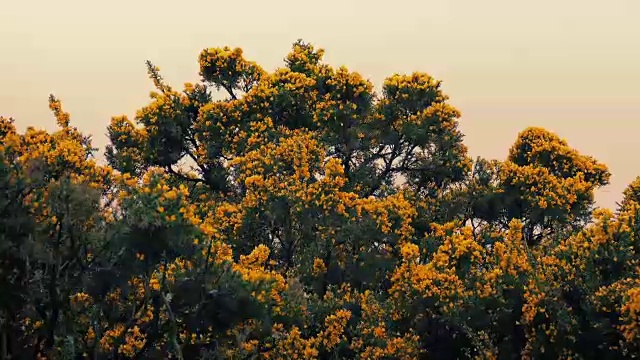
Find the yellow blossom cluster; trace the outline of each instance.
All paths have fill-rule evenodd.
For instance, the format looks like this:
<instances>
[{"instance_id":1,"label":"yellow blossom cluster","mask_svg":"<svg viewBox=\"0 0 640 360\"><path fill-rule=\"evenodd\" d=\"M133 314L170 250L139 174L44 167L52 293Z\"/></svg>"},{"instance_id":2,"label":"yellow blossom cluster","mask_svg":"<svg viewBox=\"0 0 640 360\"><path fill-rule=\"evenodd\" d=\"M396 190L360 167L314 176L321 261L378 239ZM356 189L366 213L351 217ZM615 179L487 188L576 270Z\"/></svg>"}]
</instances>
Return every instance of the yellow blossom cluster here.
<instances>
[{"instance_id":1,"label":"yellow blossom cluster","mask_svg":"<svg viewBox=\"0 0 640 360\"><path fill-rule=\"evenodd\" d=\"M199 58L200 66L200 74L205 80L215 84L228 90L238 88L245 92L249 91L252 86L259 81L264 72L260 66L253 62L248 61L243 58L243 50L239 48L232 49L228 47L222 48L210 48L202 51Z\"/></svg>"}]
</instances>

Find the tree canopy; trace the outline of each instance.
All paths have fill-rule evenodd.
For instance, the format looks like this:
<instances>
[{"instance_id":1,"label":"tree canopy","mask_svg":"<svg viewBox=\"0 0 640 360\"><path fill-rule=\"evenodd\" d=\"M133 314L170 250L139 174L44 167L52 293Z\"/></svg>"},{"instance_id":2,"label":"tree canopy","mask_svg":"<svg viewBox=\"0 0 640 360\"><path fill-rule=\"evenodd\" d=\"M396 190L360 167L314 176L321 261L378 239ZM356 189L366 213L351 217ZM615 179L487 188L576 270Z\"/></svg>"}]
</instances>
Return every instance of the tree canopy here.
<instances>
[{"instance_id":1,"label":"tree canopy","mask_svg":"<svg viewBox=\"0 0 640 360\"><path fill-rule=\"evenodd\" d=\"M167 84L154 64L147 62L147 71L157 90L133 118L115 116L107 127L109 143L104 152L107 164L99 164L90 137L80 133L53 94L48 101L59 128L51 133L31 127L19 134L12 119L0 117L0 358L88 359L468 359L602 359L635 358L640 342L640 179L630 184L618 209L600 209L594 205L594 191L610 182L607 166L577 151L554 133L535 127L524 129L516 138L506 159L470 159L458 126L461 113L449 103L440 81L423 72L388 76L378 93L371 82L345 67L335 68L323 62L323 50L298 40L284 59L284 66L270 72L244 57L241 48L206 48L198 55L201 81L178 90Z\"/></svg>"}]
</instances>

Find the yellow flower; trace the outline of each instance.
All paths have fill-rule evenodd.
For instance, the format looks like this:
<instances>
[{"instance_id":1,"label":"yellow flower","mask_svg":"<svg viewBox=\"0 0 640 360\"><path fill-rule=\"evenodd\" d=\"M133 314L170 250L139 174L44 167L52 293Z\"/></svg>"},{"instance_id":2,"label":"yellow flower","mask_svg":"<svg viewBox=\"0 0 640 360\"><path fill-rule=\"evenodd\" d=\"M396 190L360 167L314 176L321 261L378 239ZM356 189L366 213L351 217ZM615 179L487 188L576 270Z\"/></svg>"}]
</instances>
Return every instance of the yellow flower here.
<instances>
[{"instance_id":1,"label":"yellow flower","mask_svg":"<svg viewBox=\"0 0 640 360\"><path fill-rule=\"evenodd\" d=\"M314 260L313 267L313 271L314 275L320 275L326 272L326 267L323 261L324 260L318 259L320 258L315 258Z\"/></svg>"}]
</instances>

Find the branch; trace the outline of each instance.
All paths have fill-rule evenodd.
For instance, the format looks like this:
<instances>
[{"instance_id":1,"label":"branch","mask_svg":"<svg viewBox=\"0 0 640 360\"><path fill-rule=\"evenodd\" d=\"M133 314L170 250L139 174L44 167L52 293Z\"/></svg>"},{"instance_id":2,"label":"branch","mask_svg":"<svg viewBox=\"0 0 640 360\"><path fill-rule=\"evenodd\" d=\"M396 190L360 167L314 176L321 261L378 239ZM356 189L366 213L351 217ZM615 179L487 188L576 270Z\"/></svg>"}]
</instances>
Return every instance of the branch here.
<instances>
[{"instance_id":1,"label":"branch","mask_svg":"<svg viewBox=\"0 0 640 360\"><path fill-rule=\"evenodd\" d=\"M167 171L171 174L179 177L183 180L198 183L202 183L206 182L202 179L198 178L191 178L181 173L174 170L172 166L167 166Z\"/></svg>"},{"instance_id":2,"label":"branch","mask_svg":"<svg viewBox=\"0 0 640 360\"><path fill-rule=\"evenodd\" d=\"M206 177L207 172L211 171L206 166L201 164L197 159L193 153L187 149L186 151L187 155L191 158L198 167L202 173ZM205 183L206 183L206 180L201 181Z\"/></svg>"},{"instance_id":3,"label":"branch","mask_svg":"<svg viewBox=\"0 0 640 360\"><path fill-rule=\"evenodd\" d=\"M166 306L168 313L172 326L172 341L176 351L176 355L178 359L183 360L183 356L180 345L176 339L177 323L174 315L172 311L168 300L165 293L161 291L161 296L165 306Z\"/></svg>"},{"instance_id":4,"label":"branch","mask_svg":"<svg viewBox=\"0 0 640 360\"><path fill-rule=\"evenodd\" d=\"M233 91L232 87L225 84L220 85L228 92L232 100L237 100L237 98Z\"/></svg>"}]
</instances>

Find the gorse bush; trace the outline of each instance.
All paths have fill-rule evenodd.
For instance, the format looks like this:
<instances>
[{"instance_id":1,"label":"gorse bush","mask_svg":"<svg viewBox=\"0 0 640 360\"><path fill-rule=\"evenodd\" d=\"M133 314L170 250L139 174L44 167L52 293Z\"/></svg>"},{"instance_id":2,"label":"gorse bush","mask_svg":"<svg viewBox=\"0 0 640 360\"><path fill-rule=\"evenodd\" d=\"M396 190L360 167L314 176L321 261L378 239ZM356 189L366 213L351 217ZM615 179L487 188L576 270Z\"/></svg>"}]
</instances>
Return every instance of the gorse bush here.
<instances>
[{"instance_id":1,"label":"gorse bush","mask_svg":"<svg viewBox=\"0 0 640 360\"><path fill-rule=\"evenodd\" d=\"M201 83L187 84L179 91L166 84L153 64L146 65L157 90L134 118L114 117L108 127L107 165L98 165L90 139L75 128L54 96L48 100L59 127L53 134L32 128L18 134L11 119L0 120L0 285L1 357L15 359L115 359L119 358L234 359L485 359L542 358L605 359L634 358L640 343L640 237L637 181L630 185L617 212L594 208L593 191L609 182L607 166L573 149L557 135L536 127L521 132L504 161L469 158L458 124L460 113L448 103L439 81L424 73L387 77L379 94L360 74L322 63L323 51L298 40L285 59L285 66L270 73L243 57L243 50L227 48L204 49L199 56ZM213 92L227 95L215 101Z\"/></svg>"}]
</instances>

